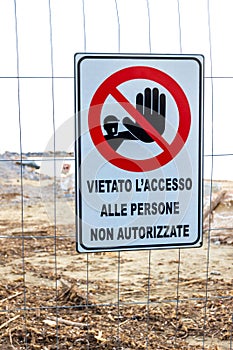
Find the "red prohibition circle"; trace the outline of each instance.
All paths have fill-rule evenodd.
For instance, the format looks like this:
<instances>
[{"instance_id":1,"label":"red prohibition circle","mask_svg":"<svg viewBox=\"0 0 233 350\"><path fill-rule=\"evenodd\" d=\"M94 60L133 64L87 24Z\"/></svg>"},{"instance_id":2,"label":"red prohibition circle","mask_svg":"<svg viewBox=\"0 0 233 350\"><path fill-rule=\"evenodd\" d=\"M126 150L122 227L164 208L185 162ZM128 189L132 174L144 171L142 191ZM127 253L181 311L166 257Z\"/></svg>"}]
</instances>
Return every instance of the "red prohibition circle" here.
<instances>
[{"instance_id":1,"label":"red prohibition circle","mask_svg":"<svg viewBox=\"0 0 233 350\"><path fill-rule=\"evenodd\" d=\"M175 158L185 144L189 134L191 123L191 115L189 103L184 92L178 83L169 75L159 70L152 67L142 66L134 66L122 69L114 73L105 80L97 89L91 101L88 116L88 121L89 131L93 142L98 150L107 161L117 167L127 171L138 172L144 172L154 170L168 163ZM157 142L162 149L161 153L153 157L145 159L134 159L123 156L113 149L106 140L103 134L101 126L101 112L108 95L112 95L131 115L134 119L138 118L137 122L143 127L146 132ZM161 85L168 90L174 99L178 109L179 119L179 123L177 131L173 140L169 145L158 133L132 105L121 93L117 87L123 83L135 79L144 79L153 81Z\"/></svg>"}]
</instances>

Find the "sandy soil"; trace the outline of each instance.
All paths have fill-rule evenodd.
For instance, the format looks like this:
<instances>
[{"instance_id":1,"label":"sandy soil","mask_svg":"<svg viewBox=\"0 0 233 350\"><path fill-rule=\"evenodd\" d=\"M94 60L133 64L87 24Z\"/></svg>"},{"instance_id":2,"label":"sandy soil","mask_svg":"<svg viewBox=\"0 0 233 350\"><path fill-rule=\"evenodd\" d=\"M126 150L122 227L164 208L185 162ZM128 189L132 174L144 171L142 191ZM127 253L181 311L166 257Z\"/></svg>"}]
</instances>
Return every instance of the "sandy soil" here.
<instances>
[{"instance_id":1,"label":"sandy soil","mask_svg":"<svg viewBox=\"0 0 233 350\"><path fill-rule=\"evenodd\" d=\"M58 180L55 188L53 179L33 180L26 176L22 182L13 170L7 173L2 165L0 171L1 206L0 217L0 273L1 277L0 296L0 345L6 349L58 349L81 349L232 349L233 325L233 267L232 263L233 241L233 182L220 182L212 188L212 200L223 191L227 191L216 209L206 219L204 225L204 243L202 248L178 250L159 250L134 252L83 254L75 253L74 197L66 198L60 187ZM210 203L209 186L206 182L205 191L205 211Z\"/></svg>"}]
</instances>

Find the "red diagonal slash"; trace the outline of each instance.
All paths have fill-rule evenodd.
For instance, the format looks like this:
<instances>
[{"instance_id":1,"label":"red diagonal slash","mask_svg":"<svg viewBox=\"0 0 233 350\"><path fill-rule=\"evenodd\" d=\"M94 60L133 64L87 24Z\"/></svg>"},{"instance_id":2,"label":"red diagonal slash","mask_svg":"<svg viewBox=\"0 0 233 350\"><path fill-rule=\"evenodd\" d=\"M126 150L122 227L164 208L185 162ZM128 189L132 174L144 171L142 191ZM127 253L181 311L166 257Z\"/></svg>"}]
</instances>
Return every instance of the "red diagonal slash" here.
<instances>
[{"instance_id":1,"label":"red diagonal slash","mask_svg":"<svg viewBox=\"0 0 233 350\"><path fill-rule=\"evenodd\" d=\"M122 93L115 87L111 90L111 94L114 98L134 119L159 146L165 151L169 150L170 145L166 142L166 141L159 133L136 108L132 105Z\"/></svg>"},{"instance_id":2,"label":"red diagonal slash","mask_svg":"<svg viewBox=\"0 0 233 350\"><path fill-rule=\"evenodd\" d=\"M191 112L188 100L184 92L177 82L171 77L165 73L153 67L139 66L131 66L115 72L104 80L95 92L91 101L88 116L88 124L91 137L94 144L100 153L108 161L119 168L129 171L141 172L154 170L170 162L180 151L184 145L188 137L191 123ZM135 80L136 79L147 79L152 81L165 87L172 96L177 106L179 121L177 132L170 145L158 132L118 89L118 86L127 81ZM158 154L150 158L142 159L137 159L126 157L115 151L106 140L103 134L101 116L103 106L106 100L110 94L140 126L159 146L162 151Z\"/></svg>"}]
</instances>

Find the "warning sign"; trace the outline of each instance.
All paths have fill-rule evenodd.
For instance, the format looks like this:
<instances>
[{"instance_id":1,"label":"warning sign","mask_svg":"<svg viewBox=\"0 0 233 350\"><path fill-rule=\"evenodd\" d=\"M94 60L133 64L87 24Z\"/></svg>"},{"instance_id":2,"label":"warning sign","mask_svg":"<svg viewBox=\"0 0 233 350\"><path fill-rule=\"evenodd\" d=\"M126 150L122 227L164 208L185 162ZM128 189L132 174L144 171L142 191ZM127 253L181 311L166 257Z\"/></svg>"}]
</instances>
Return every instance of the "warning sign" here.
<instances>
[{"instance_id":1,"label":"warning sign","mask_svg":"<svg viewBox=\"0 0 233 350\"><path fill-rule=\"evenodd\" d=\"M76 132L76 179L77 249L81 252L186 247L196 247L201 245L202 217L202 163L203 59L202 55L166 55L162 56L152 55L135 56L135 55L75 54L75 90L76 106L75 110Z\"/></svg>"}]
</instances>

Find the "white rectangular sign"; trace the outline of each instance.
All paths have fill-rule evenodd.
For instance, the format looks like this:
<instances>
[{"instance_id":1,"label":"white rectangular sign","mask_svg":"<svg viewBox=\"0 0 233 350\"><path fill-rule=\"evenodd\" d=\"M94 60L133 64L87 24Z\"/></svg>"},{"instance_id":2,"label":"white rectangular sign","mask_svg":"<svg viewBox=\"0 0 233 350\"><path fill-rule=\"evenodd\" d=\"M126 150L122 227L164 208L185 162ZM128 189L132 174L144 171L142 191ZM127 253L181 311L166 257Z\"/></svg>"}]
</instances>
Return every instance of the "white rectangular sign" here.
<instances>
[{"instance_id":1,"label":"white rectangular sign","mask_svg":"<svg viewBox=\"0 0 233 350\"><path fill-rule=\"evenodd\" d=\"M202 243L202 166L203 72L204 59L202 55L144 55L122 54L85 54L75 54L75 103L76 141L76 206L77 228L77 251L85 252L193 247L200 247Z\"/></svg>"}]
</instances>

